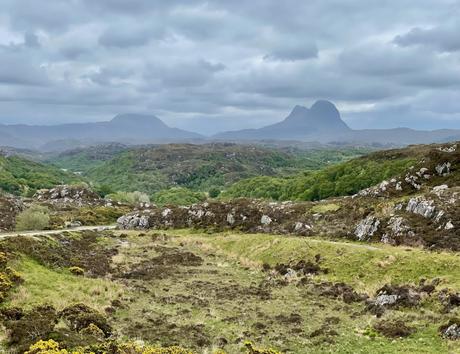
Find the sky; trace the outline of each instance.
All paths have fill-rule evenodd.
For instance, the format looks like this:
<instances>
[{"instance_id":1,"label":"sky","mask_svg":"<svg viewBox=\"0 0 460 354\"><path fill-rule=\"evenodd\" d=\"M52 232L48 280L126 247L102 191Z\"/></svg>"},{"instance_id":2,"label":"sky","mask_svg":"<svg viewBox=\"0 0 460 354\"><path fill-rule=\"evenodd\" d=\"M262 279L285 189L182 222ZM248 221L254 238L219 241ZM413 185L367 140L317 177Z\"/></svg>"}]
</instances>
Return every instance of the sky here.
<instances>
[{"instance_id":1,"label":"sky","mask_svg":"<svg viewBox=\"0 0 460 354\"><path fill-rule=\"evenodd\" d=\"M145 113L155 115L170 125L206 134L235 129L258 127L284 119L295 105L309 106L318 99L327 99L335 103L347 123L353 128L386 128L403 126L419 129L460 128L460 0L250 0L219 0L211 1L189 0L0 0L0 123L50 124L109 120L118 113Z\"/></svg>"}]
</instances>

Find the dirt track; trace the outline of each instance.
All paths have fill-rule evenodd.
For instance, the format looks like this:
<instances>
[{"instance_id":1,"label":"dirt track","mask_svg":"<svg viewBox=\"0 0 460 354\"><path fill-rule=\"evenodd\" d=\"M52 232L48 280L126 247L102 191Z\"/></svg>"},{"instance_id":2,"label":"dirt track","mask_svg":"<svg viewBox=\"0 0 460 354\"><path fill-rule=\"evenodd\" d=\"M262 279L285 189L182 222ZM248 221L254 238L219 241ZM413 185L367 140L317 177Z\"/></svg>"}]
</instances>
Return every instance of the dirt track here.
<instances>
[{"instance_id":1,"label":"dirt track","mask_svg":"<svg viewBox=\"0 0 460 354\"><path fill-rule=\"evenodd\" d=\"M89 230L100 231L114 229L116 228L116 225L102 225L100 226L84 226L72 228L55 230L39 230L19 232L14 232L0 233L0 240L11 237L23 236L40 236L56 234L62 233L64 231L84 231Z\"/></svg>"}]
</instances>

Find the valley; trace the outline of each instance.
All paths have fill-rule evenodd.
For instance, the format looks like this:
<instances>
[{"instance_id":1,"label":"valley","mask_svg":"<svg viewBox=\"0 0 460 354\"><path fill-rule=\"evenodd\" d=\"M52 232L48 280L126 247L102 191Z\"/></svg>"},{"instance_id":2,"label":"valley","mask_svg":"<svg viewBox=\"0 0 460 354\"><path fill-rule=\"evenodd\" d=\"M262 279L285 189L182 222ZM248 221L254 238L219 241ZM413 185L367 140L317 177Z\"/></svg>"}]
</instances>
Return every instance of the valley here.
<instances>
[{"instance_id":1,"label":"valley","mask_svg":"<svg viewBox=\"0 0 460 354\"><path fill-rule=\"evenodd\" d=\"M459 160L458 142L379 151L347 147L340 149L302 150L229 144L195 145L178 144L140 147L106 145L67 152L37 163L18 156L3 157L8 161L19 161L44 174L59 171L59 176L76 178L77 183L38 189L32 195L19 188L15 194L3 193L0 244L0 329L0 348L12 353L50 354L65 349L68 353L115 352L124 354L167 353L358 353L458 353L460 305L459 249ZM178 187L201 196L195 201L177 195ZM94 171L108 179L93 181ZM211 173L199 175L205 165ZM161 194L164 199L160 204L154 199ZM169 183L158 184L158 175ZM213 186L220 192L211 196ZM111 199L124 194L126 199ZM16 178L29 175L10 174Z\"/></svg>"}]
</instances>

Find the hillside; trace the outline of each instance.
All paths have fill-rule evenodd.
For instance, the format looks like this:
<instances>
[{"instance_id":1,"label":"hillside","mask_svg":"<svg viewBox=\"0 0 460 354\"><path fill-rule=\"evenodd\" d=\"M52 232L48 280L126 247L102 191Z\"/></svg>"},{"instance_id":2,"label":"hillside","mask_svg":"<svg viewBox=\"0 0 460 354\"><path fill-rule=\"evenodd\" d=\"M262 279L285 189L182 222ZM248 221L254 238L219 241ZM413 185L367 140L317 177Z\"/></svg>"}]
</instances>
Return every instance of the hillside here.
<instances>
[{"instance_id":1,"label":"hillside","mask_svg":"<svg viewBox=\"0 0 460 354\"><path fill-rule=\"evenodd\" d=\"M31 161L18 156L10 156L0 155L0 188L2 191L18 195L32 195L36 190L44 188L50 188L56 185L80 182L82 179L74 174L65 172L58 168L53 166Z\"/></svg>"},{"instance_id":2,"label":"hillside","mask_svg":"<svg viewBox=\"0 0 460 354\"><path fill-rule=\"evenodd\" d=\"M423 160L428 160L430 164L441 163L443 152L436 150L432 145L417 145L406 148L374 152L358 158L322 169L285 178L276 178L263 176L242 180L229 187L221 196L231 198L245 197L252 198L261 198L275 200L318 200L336 196L352 195L363 189L400 175L405 172L412 166L416 166Z\"/></svg>"},{"instance_id":3,"label":"hillside","mask_svg":"<svg viewBox=\"0 0 460 354\"><path fill-rule=\"evenodd\" d=\"M227 144L212 144L195 145L187 144L175 144L139 147L125 149L121 146L112 145L80 150L76 150L62 154L50 161L58 166L74 171L83 171L85 177L97 184L109 186L112 190L133 191L137 190L151 194L158 191L172 187L185 187L193 190L208 191L212 188L220 189L244 178L259 176L284 176L306 170L318 169L329 164L336 163L369 152L368 148L322 149L305 151L296 149L283 149L265 148L260 146Z\"/></svg>"}]
</instances>

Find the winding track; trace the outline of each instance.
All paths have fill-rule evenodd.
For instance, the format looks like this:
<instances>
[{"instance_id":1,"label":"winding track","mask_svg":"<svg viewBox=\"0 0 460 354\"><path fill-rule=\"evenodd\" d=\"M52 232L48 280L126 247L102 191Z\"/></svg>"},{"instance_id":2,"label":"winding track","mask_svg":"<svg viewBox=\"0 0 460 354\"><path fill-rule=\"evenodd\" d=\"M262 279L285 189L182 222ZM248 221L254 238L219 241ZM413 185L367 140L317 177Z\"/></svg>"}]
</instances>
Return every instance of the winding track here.
<instances>
[{"instance_id":1,"label":"winding track","mask_svg":"<svg viewBox=\"0 0 460 354\"><path fill-rule=\"evenodd\" d=\"M82 226L73 228L54 230L41 230L18 232L14 232L0 233L0 240L11 237L26 236L43 236L61 233L65 231L84 231L89 230L100 231L114 229L116 228L116 225L102 225L98 226Z\"/></svg>"}]
</instances>

